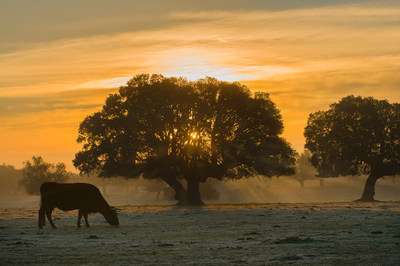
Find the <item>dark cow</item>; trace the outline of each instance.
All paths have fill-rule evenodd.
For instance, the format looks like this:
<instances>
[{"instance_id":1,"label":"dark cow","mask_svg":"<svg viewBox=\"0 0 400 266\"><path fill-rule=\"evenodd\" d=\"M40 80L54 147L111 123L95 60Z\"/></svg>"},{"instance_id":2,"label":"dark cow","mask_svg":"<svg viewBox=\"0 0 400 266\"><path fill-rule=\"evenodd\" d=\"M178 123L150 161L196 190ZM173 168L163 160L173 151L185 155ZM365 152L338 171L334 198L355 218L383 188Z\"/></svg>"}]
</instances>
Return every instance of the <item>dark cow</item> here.
<instances>
[{"instance_id":1,"label":"dark cow","mask_svg":"<svg viewBox=\"0 0 400 266\"><path fill-rule=\"evenodd\" d=\"M40 229L45 225L45 215L46 215L52 227L56 228L51 217L53 209L56 208L66 211L79 209L77 226L80 227L80 222L83 214L85 221L85 225L89 228L88 218L88 213L94 213L98 212L102 214L110 225L119 225L119 223L116 211L111 208L101 194L97 187L93 185L85 183L65 183L45 182L40 186L41 200L41 206L39 210L39 216L38 225Z\"/></svg>"}]
</instances>

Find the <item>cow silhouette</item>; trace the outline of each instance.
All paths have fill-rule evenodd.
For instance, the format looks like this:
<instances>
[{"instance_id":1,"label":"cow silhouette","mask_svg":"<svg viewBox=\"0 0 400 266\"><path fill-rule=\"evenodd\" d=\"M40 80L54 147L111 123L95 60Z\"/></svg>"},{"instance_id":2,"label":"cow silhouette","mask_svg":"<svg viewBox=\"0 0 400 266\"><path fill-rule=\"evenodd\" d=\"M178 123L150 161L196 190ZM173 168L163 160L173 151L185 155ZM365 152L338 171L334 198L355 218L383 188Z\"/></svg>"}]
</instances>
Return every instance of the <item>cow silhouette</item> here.
<instances>
[{"instance_id":1,"label":"cow silhouette","mask_svg":"<svg viewBox=\"0 0 400 266\"><path fill-rule=\"evenodd\" d=\"M84 217L86 226L89 227L88 218L88 213L101 213L109 224L115 226L119 225L119 222L116 211L111 207L108 204L101 194L98 188L91 184L85 183L65 183L45 182L40 186L41 200L41 205L39 210L38 225L41 230L45 223L45 217L46 215L52 227L56 229L56 227L52 219L52 211L56 208L67 211L79 209L77 225L80 227L80 223L82 216Z\"/></svg>"}]
</instances>

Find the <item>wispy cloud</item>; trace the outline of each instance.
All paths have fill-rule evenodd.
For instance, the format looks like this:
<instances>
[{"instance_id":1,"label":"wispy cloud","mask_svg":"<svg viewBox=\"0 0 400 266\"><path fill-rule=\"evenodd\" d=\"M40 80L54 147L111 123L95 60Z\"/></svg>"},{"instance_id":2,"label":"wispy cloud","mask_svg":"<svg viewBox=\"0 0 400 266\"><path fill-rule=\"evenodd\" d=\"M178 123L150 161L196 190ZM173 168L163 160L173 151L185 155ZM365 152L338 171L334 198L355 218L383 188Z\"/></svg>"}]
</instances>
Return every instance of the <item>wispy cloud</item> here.
<instances>
[{"instance_id":1,"label":"wispy cloud","mask_svg":"<svg viewBox=\"0 0 400 266\"><path fill-rule=\"evenodd\" d=\"M79 110L83 112L86 112L95 108L99 108L107 95L116 92L116 89L105 88L103 89L88 89L72 90L53 93L32 94L18 97L16 96L0 97L0 127L4 125L2 120L6 118L8 124L12 124L13 118L23 115L30 114L40 114L44 112L49 112L60 111L67 112L70 110Z\"/></svg>"},{"instance_id":2,"label":"wispy cloud","mask_svg":"<svg viewBox=\"0 0 400 266\"><path fill-rule=\"evenodd\" d=\"M18 97L14 96L0 97L0 162L6 162L11 163L19 167L24 160L28 160L33 155L47 155L54 159L57 158L67 159L67 166L72 170L71 161L75 152L80 148L76 141L79 124L86 116L100 109L104 101L108 94L114 93L116 89L105 88L103 89L86 89L65 91L53 93L43 93L27 95Z\"/></svg>"}]
</instances>

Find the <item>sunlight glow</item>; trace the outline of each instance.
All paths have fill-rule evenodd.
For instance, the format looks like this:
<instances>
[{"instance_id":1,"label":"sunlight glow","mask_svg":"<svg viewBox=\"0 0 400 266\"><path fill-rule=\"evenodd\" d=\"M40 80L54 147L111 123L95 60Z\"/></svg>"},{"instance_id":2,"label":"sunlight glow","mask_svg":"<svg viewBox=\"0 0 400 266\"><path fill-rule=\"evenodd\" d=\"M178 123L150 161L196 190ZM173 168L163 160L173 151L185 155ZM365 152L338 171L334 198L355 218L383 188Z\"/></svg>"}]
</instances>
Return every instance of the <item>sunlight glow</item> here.
<instances>
[{"instance_id":1,"label":"sunlight glow","mask_svg":"<svg viewBox=\"0 0 400 266\"><path fill-rule=\"evenodd\" d=\"M186 77L188 80L193 81L207 77L207 76L216 78L220 80L230 82L248 80L254 80L273 77L279 75L298 72L298 70L287 66L275 65L243 65L239 62L235 62L234 56L228 51L215 51L211 48L207 49L193 48L178 48L167 51L158 59L156 64L161 66L162 70L160 72L167 77L176 76ZM227 63L227 61L232 60L233 62Z\"/></svg>"},{"instance_id":2,"label":"sunlight glow","mask_svg":"<svg viewBox=\"0 0 400 266\"><path fill-rule=\"evenodd\" d=\"M198 136L197 132L193 132L191 135L191 138L195 140L196 138L197 140Z\"/></svg>"},{"instance_id":3,"label":"sunlight glow","mask_svg":"<svg viewBox=\"0 0 400 266\"><path fill-rule=\"evenodd\" d=\"M131 76L128 76L124 77L119 77L108 79L93 80L93 81L82 83L75 86L76 89L89 88L113 88L122 86L126 85L127 81L131 79L133 77Z\"/></svg>"},{"instance_id":4,"label":"sunlight glow","mask_svg":"<svg viewBox=\"0 0 400 266\"><path fill-rule=\"evenodd\" d=\"M210 66L204 65L188 65L186 66L180 66L170 70L162 73L164 76L171 77L181 76L186 78L190 81L194 81L208 77L216 78L219 80L231 82L243 80L251 80L255 79L254 75L250 74L242 73L237 73L234 69L224 68L218 69L214 69Z\"/></svg>"},{"instance_id":5,"label":"sunlight glow","mask_svg":"<svg viewBox=\"0 0 400 266\"><path fill-rule=\"evenodd\" d=\"M225 55L211 49L202 49L194 47L192 48L179 48L168 50L158 58L157 62L162 68L160 72L167 77L176 76L186 77L188 80L193 81L209 76L225 81L229 81L252 80L258 78L252 73L242 73L236 68L232 66L224 64L224 58L230 56L227 54Z\"/></svg>"}]
</instances>

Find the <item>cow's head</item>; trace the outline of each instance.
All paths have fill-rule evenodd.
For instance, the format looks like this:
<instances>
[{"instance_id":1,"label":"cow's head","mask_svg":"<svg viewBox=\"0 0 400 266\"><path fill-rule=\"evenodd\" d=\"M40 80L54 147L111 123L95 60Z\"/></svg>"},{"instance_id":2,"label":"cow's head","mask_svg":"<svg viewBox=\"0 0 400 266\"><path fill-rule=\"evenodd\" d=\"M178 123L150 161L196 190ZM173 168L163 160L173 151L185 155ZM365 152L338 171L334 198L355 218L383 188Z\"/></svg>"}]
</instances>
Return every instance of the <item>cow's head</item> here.
<instances>
[{"instance_id":1,"label":"cow's head","mask_svg":"<svg viewBox=\"0 0 400 266\"><path fill-rule=\"evenodd\" d=\"M117 212L112 208L110 208L103 214L105 218L110 225L117 226L119 225L119 221L117 216Z\"/></svg>"}]
</instances>

